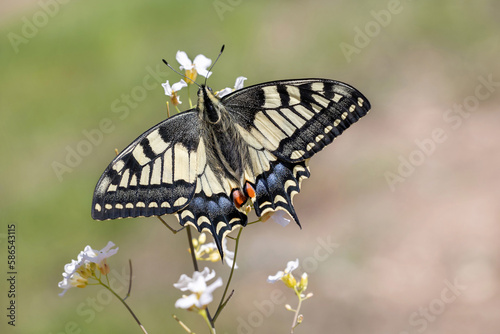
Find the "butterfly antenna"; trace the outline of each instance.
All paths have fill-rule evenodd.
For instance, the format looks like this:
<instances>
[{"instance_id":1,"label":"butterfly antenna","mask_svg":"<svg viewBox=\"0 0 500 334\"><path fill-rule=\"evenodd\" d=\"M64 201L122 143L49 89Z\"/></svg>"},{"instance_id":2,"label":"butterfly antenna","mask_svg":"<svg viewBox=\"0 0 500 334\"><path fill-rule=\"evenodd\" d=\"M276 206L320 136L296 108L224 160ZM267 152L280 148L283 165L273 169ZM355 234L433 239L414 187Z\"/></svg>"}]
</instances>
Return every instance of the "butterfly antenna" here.
<instances>
[{"instance_id":1,"label":"butterfly antenna","mask_svg":"<svg viewBox=\"0 0 500 334\"><path fill-rule=\"evenodd\" d=\"M200 85L191 79L189 78L185 75L181 73L176 70L164 59L161 60L172 70L176 73L183 77L187 79L187 81L193 82L195 84L199 87L200 87Z\"/></svg>"},{"instance_id":2,"label":"butterfly antenna","mask_svg":"<svg viewBox=\"0 0 500 334\"><path fill-rule=\"evenodd\" d=\"M219 54L214 62L211 66L208 71L208 73L210 73L212 69L217 62L224 50L225 46L226 45L222 45L222 47ZM204 85L206 86L207 78L208 80L208 74L206 78L205 77L205 81Z\"/></svg>"}]
</instances>

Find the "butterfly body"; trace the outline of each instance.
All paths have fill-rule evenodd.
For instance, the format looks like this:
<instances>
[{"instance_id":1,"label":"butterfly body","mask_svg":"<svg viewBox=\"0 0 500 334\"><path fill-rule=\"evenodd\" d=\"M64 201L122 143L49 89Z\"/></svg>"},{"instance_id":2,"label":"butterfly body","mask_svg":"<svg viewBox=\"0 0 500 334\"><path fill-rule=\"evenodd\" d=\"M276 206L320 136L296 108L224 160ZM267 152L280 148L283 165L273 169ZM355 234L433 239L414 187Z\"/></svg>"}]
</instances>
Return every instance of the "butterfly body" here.
<instances>
[{"instance_id":1,"label":"butterfly body","mask_svg":"<svg viewBox=\"0 0 500 334\"><path fill-rule=\"evenodd\" d=\"M368 112L370 105L364 96L353 87L337 81L325 79L300 79L269 82L241 89L220 99L206 86L200 86L197 107L173 116L153 127L140 136L112 161L99 180L94 193L92 218L99 220L130 217L160 215L174 213L182 226L188 224L212 234L220 251L223 237L237 227L247 225L247 208L251 203L258 217L279 210L287 211L299 223L292 201L295 194L299 193L302 180L309 177L308 160L332 141L353 123Z\"/></svg>"},{"instance_id":2,"label":"butterfly body","mask_svg":"<svg viewBox=\"0 0 500 334\"><path fill-rule=\"evenodd\" d=\"M248 168L250 161L248 146L241 136L235 125L236 123L219 99L213 95L209 88L202 86L199 90L199 104L197 109L202 125L202 137L206 145L208 164L212 166L216 175L220 178L225 176L232 179L233 183L240 184L242 190L245 184L244 171Z\"/></svg>"}]
</instances>

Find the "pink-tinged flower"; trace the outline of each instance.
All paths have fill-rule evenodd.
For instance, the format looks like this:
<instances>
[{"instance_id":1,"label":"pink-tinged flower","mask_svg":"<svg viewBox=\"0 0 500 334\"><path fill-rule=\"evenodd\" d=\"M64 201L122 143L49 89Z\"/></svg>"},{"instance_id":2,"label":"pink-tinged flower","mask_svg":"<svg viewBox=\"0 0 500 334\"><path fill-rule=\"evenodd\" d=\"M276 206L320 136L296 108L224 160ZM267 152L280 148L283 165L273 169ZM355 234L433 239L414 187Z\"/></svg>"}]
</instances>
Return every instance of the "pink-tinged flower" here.
<instances>
[{"instance_id":1,"label":"pink-tinged flower","mask_svg":"<svg viewBox=\"0 0 500 334\"><path fill-rule=\"evenodd\" d=\"M63 280L57 284L61 289L65 290L58 295L63 296L68 289L75 287L83 288L87 286L89 277L95 276L97 270L98 270L105 275L109 273L109 267L106 260L109 257L117 253L118 248L113 248L116 245L110 241L107 246L100 250L93 250L90 246L86 246L82 252L77 256L77 260L73 260L64 266L65 271L63 274Z\"/></svg>"},{"instance_id":2,"label":"pink-tinged flower","mask_svg":"<svg viewBox=\"0 0 500 334\"><path fill-rule=\"evenodd\" d=\"M288 213L283 210L276 210L278 211L269 212L265 213L261 218L262 221L265 222L270 219L275 222L282 226L287 226L290 222L292 218L290 217Z\"/></svg>"}]
</instances>

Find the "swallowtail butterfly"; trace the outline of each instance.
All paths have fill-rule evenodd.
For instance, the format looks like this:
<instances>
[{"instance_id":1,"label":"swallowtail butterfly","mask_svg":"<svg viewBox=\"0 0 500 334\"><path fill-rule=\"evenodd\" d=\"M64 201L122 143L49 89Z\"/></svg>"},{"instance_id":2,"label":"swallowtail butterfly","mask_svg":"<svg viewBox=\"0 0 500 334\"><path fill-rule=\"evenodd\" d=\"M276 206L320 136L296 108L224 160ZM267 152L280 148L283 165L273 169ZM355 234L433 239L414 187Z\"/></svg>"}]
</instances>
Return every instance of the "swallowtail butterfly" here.
<instances>
[{"instance_id":1,"label":"swallowtail butterfly","mask_svg":"<svg viewBox=\"0 0 500 334\"><path fill-rule=\"evenodd\" d=\"M300 190L301 182L309 176L308 160L369 111L370 103L358 90L342 82L326 79L300 79L267 82L240 89L219 99L208 86L201 85L198 91L198 102L195 108L175 115L154 126L141 135L119 154L106 169L96 185L92 206L92 217L97 220L170 214L175 214L182 226L192 225L199 231L207 231L212 234L222 256L222 239L237 227L247 225L246 207L251 203L258 217L281 209L291 215L300 227L299 220L294 209L292 199Z\"/></svg>"}]
</instances>

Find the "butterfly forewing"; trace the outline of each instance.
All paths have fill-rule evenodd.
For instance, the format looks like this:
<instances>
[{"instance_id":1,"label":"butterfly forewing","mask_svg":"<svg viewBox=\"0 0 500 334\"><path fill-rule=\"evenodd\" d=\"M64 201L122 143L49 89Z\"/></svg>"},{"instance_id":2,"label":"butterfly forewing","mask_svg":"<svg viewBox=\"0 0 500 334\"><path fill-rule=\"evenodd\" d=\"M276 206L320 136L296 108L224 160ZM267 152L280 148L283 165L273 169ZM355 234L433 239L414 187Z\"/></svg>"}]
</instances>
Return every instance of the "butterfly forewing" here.
<instances>
[{"instance_id":1,"label":"butterfly forewing","mask_svg":"<svg viewBox=\"0 0 500 334\"><path fill-rule=\"evenodd\" d=\"M271 152L280 159L292 162L302 161L311 157L330 143L346 129L369 111L370 105L367 99L356 89L346 84L333 80L317 79L278 81L252 86L227 96L222 101L233 114L235 121L244 129L243 136L249 143L257 142Z\"/></svg>"},{"instance_id":2,"label":"butterfly forewing","mask_svg":"<svg viewBox=\"0 0 500 334\"><path fill-rule=\"evenodd\" d=\"M200 122L196 112L190 111L175 116L164 121L153 127L138 138L113 160L101 177L96 186L92 209L92 218L100 220L119 218L158 215L176 212L186 206L191 200L195 190L198 171L197 152L200 140Z\"/></svg>"}]
</instances>

